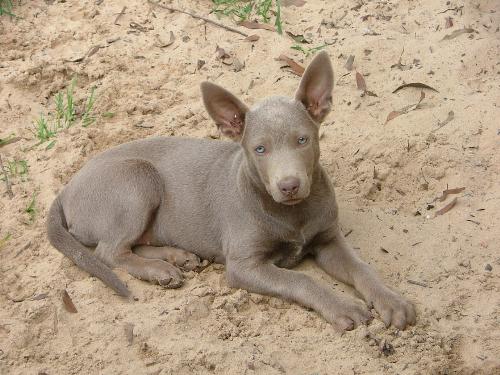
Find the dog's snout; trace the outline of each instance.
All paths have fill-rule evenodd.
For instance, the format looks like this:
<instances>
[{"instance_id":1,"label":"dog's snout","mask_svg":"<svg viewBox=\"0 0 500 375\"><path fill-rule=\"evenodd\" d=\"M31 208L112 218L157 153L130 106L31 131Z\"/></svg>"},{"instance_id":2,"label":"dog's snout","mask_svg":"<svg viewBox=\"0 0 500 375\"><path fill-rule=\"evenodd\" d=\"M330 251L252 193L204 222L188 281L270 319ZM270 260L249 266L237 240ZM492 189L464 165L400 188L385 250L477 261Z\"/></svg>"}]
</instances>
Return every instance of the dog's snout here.
<instances>
[{"instance_id":1,"label":"dog's snout","mask_svg":"<svg viewBox=\"0 0 500 375\"><path fill-rule=\"evenodd\" d=\"M296 195L298 191L300 186L300 181L298 178L294 177L286 177L278 182L278 187L281 192L285 195L287 196L291 196Z\"/></svg>"}]
</instances>

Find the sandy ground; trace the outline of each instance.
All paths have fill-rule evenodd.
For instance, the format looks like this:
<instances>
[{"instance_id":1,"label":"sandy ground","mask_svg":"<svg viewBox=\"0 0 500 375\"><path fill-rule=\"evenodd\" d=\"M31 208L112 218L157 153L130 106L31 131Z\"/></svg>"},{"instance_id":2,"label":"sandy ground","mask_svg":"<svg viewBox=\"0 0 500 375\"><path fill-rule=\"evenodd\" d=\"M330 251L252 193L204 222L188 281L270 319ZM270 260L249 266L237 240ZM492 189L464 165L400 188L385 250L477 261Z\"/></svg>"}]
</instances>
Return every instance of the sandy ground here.
<instances>
[{"instance_id":1,"label":"sandy ground","mask_svg":"<svg viewBox=\"0 0 500 375\"><path fill-rule=\"evenodd\" d=\"M4 163L15 159L29 162L28 177L10 176L14 197L9 199L4 182L0 181L0 239L10 236L0 247L0 374L209 374L500 374L500 251L500 168L500 62L499 1L392 1L308 0L303 7L283 7L284 29L308 37L314 47L326 44L336 73L333 111L323 126L322 159L337 188L343 230L361 255L375 267L386 281L414 301L419 312L418 325L404 332L384 328L379 320L341 336L315 313L283 301L228 288L222 266L212 265L200 273L188 273L183 288L169 291L118 272L137 297L135 302L122 301L100 282L78 269L47 243L44 226L47 210L56 193L92 155L122 142L154 135L217 137L216 129L202 107L198 85L205 78L226 86L249 104L271 94L292 95L300 79L274 60L283 52L305 66L312 58L289 48L295 43L289 38L267 30L238 29L261 38L255 42L244 41L242 36L181 14L151 8L145 1L16 1L17 20L0 17L0 139L14 133L20 140L0 148ZM37 116L54 111L54 95L68 86L72 76L77 75L76 102L80 109L92 86L96 86L95 123L85 129L78 123L58 134L53 148L37 145L31 130ZM392 93L400 84L421 81L440 91L424 90L426 96L418 108L385 123L389 113L419 101L421 88L408 88ZM453 199L434 202L445 188L465 187L452 210L439 217L434 214ZM189 0L170 4L210 17L211 2ZM300 269L348 294L353 290L334 282L307 261ZM66 288L79 313L71 314L64 308L60 292ZM368 89L378 96L363 95L356 85L355 70L363 75ZM216 46L222 47L234 62L229 66L217 59ZM36 194L34 222L24 211ZM352 72L344 67L350 54L355 56ZM464 28L474 29L451 38L442 38ZM176 40L170 46L162 47L168 39L171 30ZM115 24L114 20L125 5L125 14ZM453 27L446 28L446 17L452 17ZM235 26L227 17L219 22ZM443 124L452 110L453 120Z\"/></svg>"}]
</instances>

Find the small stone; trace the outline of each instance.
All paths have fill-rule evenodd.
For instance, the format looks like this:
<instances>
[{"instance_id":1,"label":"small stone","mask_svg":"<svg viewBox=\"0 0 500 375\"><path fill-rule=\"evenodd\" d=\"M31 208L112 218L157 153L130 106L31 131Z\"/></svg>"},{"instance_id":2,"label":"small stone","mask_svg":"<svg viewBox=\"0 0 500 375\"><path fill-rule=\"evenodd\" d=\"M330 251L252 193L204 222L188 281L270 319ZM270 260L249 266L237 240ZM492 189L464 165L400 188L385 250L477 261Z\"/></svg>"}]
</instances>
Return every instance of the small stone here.
<instances>
[{"instance_id":1,"label":"small stone","mask_svg":"<svg viewBox=\"0 0 500 375\"><path fill-rule=\"evenodd\" d=\"M490 264L486 264L485 269L485 270L490 272L491 270L492 272L492 266Z\"/></svg>"}]
</instances>

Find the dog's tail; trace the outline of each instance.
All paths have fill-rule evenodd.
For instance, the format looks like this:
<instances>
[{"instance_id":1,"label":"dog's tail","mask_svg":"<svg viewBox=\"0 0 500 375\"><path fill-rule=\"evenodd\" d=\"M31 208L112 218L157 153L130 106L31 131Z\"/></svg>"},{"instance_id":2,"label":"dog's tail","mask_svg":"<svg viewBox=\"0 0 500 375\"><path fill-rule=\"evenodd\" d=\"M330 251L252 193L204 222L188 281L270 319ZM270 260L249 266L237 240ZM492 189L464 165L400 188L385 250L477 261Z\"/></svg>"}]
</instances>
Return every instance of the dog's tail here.
<instances>
[{"instance_id":1,"label":"dog's tail","mask_svg":"<svg viewBox=\"0 0 500 375\"><path fill-rule=\"evenodd\" d=\"M50 209L47 223L48 237L51 244L58 250L70 259L80 268L103 281L106 285L110 287L120 295L126 297L130 296L130 292L125 284L117 277L115 273L95 256L69 233L61 202L58 196L54 201Z\"/></svg>"}]
</instances>

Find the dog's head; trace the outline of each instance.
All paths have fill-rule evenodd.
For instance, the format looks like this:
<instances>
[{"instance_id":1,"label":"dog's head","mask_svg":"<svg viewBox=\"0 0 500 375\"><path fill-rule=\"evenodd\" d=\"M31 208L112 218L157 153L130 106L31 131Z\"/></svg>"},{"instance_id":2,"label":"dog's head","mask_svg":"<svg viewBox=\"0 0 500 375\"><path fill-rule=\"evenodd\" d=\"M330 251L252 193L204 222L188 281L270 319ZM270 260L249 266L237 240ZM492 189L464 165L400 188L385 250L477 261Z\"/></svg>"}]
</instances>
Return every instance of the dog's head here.
<instances>
[{"instance_id":1,"label":"dog's head","mask_svg":"<svg viewBox=\"0 0 500 375\"><path fill-rule=\"evenodd\" d=\"M327 52L321 52L313 60L304 73L294 99L283 97L270 97L260 102L250 109L228 91L212 83L204 82L201 86L205 107L223 134L240 143L244 149L248 163L274 200L279 203L290 205L298 203L309 196L313 172L319 160L319 125L330 111L331 105L331 94L333 86L333 72Z\"/></svg>"}]
</instances>

